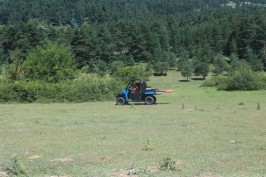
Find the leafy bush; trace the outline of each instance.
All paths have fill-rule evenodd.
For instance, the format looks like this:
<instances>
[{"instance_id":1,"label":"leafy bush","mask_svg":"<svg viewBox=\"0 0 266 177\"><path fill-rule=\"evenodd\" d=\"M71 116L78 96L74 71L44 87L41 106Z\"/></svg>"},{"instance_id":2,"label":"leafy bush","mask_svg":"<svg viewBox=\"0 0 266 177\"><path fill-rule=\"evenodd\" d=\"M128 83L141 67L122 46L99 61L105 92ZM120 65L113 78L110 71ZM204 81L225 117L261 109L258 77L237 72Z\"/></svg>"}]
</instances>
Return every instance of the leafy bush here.
<instances>
[{"instance_id":1,"label":"leafy bush","mask_svg":"<svg viewBox=\"0 0 266 177\"><path fill-rule=\"evenodd\" d=\"M227 83L228 81L227 86L225 89L226 90L256 90L263 89L264 87L263 76L260 74L252 71L251 67L248 65L244 63L243 63L239 65L238 69L229 73Z\"/></svg>"},{"instance_id":2,"label":"leafy bush","mask_svg":"<svg viewBox=\"0 0 266 177\"><path fill-rule=\"evenodd\" d=\"M114 85L114 81L106 78L92 77L94 76L90 77L85 77L78 80L76 80L72 82L67 82L62 85L62 91L60 95L59 96L58 100L64 101L65 100L71 102L80 102L93 101L97 101L110 100L114 98L114 91L115 93Z\"/></svg>"},{"instance_id":3,"label":"leafy bush","mask_svg":"<svg viewBox=\"0 0 266 177\"><path fill-rule=\"evenodd\" d=\"M217 76L212 78L204 83L202 86L207 86L211 87L214 86L218 88L220 90L253 90L266 89L266 77L261 73L254 72L248 64L244 62L239 62L238 65L235 70L231 70L228 74L228 76Z\"/></svg>"},{"instance_id":4,"label":"leafy bush","mask_svg":"<svg viewBox=\"0 0 266 177\"><path fill-rule=\"evenodd\" d=\"M3 102L32 102L36 101L36 96L38 88L38 84L37 86L34 82L27 83L25 82L21 82L17 81L18 82L10 83L1 83L0 88L0 101Z\"/></svg>"},{"instance_id":5,"label":"leafy bush","mask_svg":"<svg viewBox=\"0 0 266 177\"><path fill-rule=\"evenodd\" d=\"M68 46L61 44L47 41L47 42L48 43L43 46L39 46L33 49L26 58L26 61L24 62L24 66L26 70L26 74L25 75L27 79L34 80L41 80L47 82L52 82L54 83L69 79L73 79L75 75L76 70L76 66L73 55L70 48Z\"/></svg>"},{"instance_id":6,"label":"leafy bush","mask_svg":"<svg viewBox=\"0 0 266 177\"><path fill-rule=\"evenodd\" d=\"M124 63L121 61L113 61L110 66L110 73L112 74L117 71L118 68L120 68L124 67Z\"/></svg>"},{"instance_id":7,"label":"leafy bush","mask_svg":"<svg viewBox=\"0 0 266 177\"><path fill-rule=\"evenodd\" d=\"M115 71L113 75L115 79L122 81L120 82L126 83L129 81L127 80L134 79L139 79L137 78L141 79L148 80L149 73L144 69L140 66L133 66L131 67L125 67L119 68Z\"/></svg>"}]
</instances>

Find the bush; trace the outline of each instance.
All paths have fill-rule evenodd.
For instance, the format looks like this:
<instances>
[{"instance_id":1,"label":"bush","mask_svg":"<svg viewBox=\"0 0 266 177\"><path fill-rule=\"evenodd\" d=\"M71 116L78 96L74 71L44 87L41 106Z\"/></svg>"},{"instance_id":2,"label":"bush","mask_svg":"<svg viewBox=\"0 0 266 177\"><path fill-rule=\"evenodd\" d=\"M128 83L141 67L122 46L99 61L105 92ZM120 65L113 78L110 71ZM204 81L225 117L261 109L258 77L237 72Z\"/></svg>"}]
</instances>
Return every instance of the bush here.
<instances>
[{"instance_id":1,"label":"bush","mask_svg":"<svg viewBox=\"0 0 266 177\"><path fill-rule=\"evenodd\" d=\"M114 81L106 78L92 77L85 77L78 80L72 81L74 82L64 83L62 86L62 91L60 95L59 96L58 100L64 101L65 100L71 102L78 102L97 101L110 100L114 98L114 94L115 90L114 86Z\"/></svg>"},{"instance_id":2,"label":"bush","mask_svg":"<svg viewBox=\"0 0 266 177\"><path fill-rule=\"evenodd\" d=\"M234 71L232 69L228 74L228 76L217 76L212 78L204 83L202 86L214 86L218 88L220 90L255 90L266 89L266 78L263 74L252 71L251 67L247 64L241 61Z\"/></svg>"},{"instance_id":3,"label":"bush","mask_svg":"<svg viewBox=\"0 0 266 177\"><path fill-rule=\"evenodd\" d=\"M0 101L3 102L32 102L36 101L36 96L38 88L38 85L37 85L33 82L28 83L24 82L17 81L13 83L1 83L0 88Z\"/></svg>"},{"instance_id":4,"label":"bush","mask_svg":"<svg viewBox=\"0 0 266 177\"><path fill-rule=\"evenodd\" d=\"M56 83L64 80L73 79L76 73L76 65L73 54L71 51L70 47L62 44L50 42L49 41L43 46L38 46L31 51L26 58L26 60L24 63L24 67L26 72L24 77L29 80L41 80L47 82L51 82Z\"/></svg>"},{"instance_id":5,"label":"bush","mask_svg":"<svg viewBox=\"0 0 266 177\"><path fill-rule=\"evenodd\" d=\"M140 66L135 66L131 67L127 67L119 68L115 71L113 75L114 77L115 78L123 83L127 83L129 79L141 79L148 80L149 74L150 73L146 71Z\"/></svg>"},{"instance_id":6,"label":"bush","mask_svg":"<svg viewBox=\"0 0 266 177\"><path fill-rule=\"evenodd\" d=\"M256 90L263 89L264 87L263 76L260 74L252 71L251 67L250 66L246 64L242 64L238 69L229 73L228 77L227 86L225 89L226 90Z\"/></svg>"},{"instance_id":7,"label":"bush","mask_svg":"<svg viewBox=\"0 0 266 177\"><path fill-rule=\"evenodd\" d=\"M71 81L66 81L58 83L33 82L29 82L21 81L12 83L10 82L0 82L0 102L25 102L29 103L34 102L80 102L95 101L112 100L116 92L115 87L115 81L111 79L103 78L93 76L91 77L84 77L77 80Z\"/></svg>"},{"instance_id":8,"label":"bush","mask_svg":"<svg viewBox=\"0 0 266 177\"><path fill-rule=\"evenodd\" d=\"M205 82L200 86L205 87L217 87L219 91L220 90L225 90L227 86L228 78L225 76L220 75L213 77L207 80L205 80Z\"/></svg>"},{"instance_id":9,"label":"bush","mask_svg":"<svg viewBox=\"0 0 266 177\"><path fill-rule=\"evenodd\" d=\"M124 63L121 61L113 61L110 66L110 71L111 75L115 72L116 72L118 68L120 68L124 67Z\"/></svg>"}]
</instances>

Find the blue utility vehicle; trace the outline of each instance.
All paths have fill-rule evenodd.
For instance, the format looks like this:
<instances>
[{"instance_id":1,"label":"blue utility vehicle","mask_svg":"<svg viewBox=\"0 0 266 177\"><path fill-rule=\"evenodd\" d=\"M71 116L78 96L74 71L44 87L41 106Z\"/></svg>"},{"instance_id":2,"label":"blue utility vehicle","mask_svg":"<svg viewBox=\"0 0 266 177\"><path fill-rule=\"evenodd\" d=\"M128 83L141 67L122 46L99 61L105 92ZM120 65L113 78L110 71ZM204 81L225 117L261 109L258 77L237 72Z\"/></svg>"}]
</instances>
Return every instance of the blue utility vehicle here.
<instances>
[{"instance_id":1,"label":"blue utility vehicle","mask_svg":"<svg viewBox=\"0 0 266 177\"><path fill-rule=\"evenodd\" d=\"M124 105L129 103L130 102L145 102L145 104L150 105L156 103L156 99L155 95L158 95L163 93L157 90L158 89L153 89L149 87L147 87L147 85L145 81L141 79L133 79L129 81L126 88L118 93L116 99L116 103L119 105Z\"/></svg>"}]
</instances>

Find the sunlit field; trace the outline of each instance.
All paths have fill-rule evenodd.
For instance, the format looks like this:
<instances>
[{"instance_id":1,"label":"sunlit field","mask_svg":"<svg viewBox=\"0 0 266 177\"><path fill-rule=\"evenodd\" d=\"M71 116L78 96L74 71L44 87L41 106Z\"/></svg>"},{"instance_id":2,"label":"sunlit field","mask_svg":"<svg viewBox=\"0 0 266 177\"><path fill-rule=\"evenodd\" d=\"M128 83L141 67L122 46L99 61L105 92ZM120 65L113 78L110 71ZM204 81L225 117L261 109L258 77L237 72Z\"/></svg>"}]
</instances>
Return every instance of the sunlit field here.
<instances>
[{"instance_id":1,"label":"sunlit field","mask_svg":"<svg viewBox=\"0 0 266 177\"><path fill-rule=\"evenodd\" d=\"M157 96L157 104L150 106L142 104L133 104L122 106L116 106L114 102L96 102L76 104L0 104L0 175L15 175L17 170L18 176L49 177L53 176L76 177L104 177L143 176L192 176L207 177L234 176L259 177L266 176L266 91L238 91L232 92L218 91L214 88L199 87L204 81L196 79L185 82L178 72L171 71L168 76L158 77L151 77L148 86L159 89L175 89L175 94L165 94ZM166 157L174 162L168 166L174 166L172 170L162 167Z\"/></svg>"}]
</instances>

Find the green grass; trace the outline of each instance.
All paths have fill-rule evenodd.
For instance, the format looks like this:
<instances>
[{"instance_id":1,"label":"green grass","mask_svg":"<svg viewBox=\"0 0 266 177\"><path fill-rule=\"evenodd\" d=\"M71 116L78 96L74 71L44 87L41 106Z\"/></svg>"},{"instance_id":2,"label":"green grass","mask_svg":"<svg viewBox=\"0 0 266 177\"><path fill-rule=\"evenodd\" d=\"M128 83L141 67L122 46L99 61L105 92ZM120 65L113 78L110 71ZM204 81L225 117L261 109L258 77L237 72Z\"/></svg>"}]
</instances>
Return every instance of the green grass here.
<instances>
[{"instance_id":1,"label":"green grass","mask_svg":"<svg viewBox=\"0 0 266 177\"><path fill-rule=\"evenodd\" d=\"M115 102L98 102L78 104L0 104L0 168L5 172L6 167L12 165L12 160L15 156L25 168L28 176L40 177L58 175L72 177L79 177L95 176L99 177L122 176L127 169L135 169L140 176L226 176L266 176L266 119L265 115L266 109L266 91L238 92L232 92L218 91L214 88L199 87L203 81L195 80L188 82L180 82L180 75L175 72L169 72L168 77L152 77L148 85L160 89L174 89L176 94L164 94L157 97L157 105L148 106L140 104L121 106L114 106ZM176 162L177 170L172 172L160 170L161 165L167 156ZM151 172L145 168L157 170ZM260 110L256 109L260 102Z\"/></svg>"}]
</instances>

